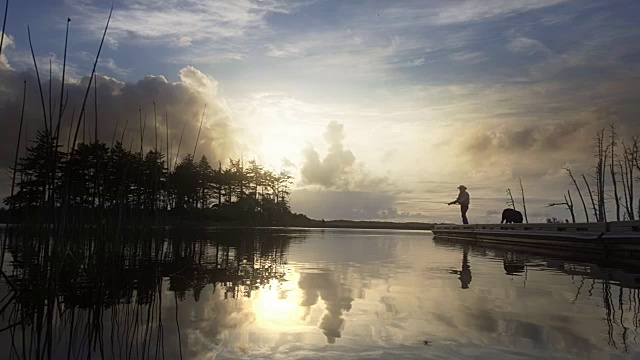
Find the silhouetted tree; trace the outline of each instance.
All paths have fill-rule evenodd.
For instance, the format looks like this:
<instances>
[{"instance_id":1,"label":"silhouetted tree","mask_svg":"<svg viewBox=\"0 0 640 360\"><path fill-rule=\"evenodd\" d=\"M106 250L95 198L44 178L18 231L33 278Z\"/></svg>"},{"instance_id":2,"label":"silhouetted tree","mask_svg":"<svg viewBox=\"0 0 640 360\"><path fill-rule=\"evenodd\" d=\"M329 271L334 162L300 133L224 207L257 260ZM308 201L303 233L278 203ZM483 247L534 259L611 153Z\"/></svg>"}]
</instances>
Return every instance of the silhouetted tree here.
<instances>
[{"instance_id":1,"label":"silhouetted tree","mask_svg":"<svg viewBox=\"0 0 640 360\"><path fill-rule=\"evenodd\" d=\"M506 191L507 194L509 198L506 203L507 205L508 206L515 210L516 210L515 202L512 195L511 189L508 188Z\"/></svg>"},{"instance_id":2,"label":"silhouetted tree","mask_svg":"<svg viewBox=\"0 0 640 360\"><path fill-rule=\"evenodd\" d=\"M552 207L561 205L566 206L570 213L572 220L573 224L574 223L576 222L574 210L574 206L573 201L571 197L570 190L568 190L566 195L564 195L564 202L554 203L550 203L547 207Z\"/></svg>"},{"instance_id":3,"label":"silhouetted tree","mask_svg":"<svg viewBox=\"0 0 640 360\"><path fill-rule=\"evenodd\" d=\"M524 213L525 223L528 223L528 218L526 205L524 189L521 178L519 178L519 184L521 193L523 209Z\"/></svg>"},{"instance_id":4,"label":"silhouetted tree","mask_svg":"<svg viewBox=\"0 0 640 360\"><path fill-rule=\"evenodd\" d=\"M567 171L571 179L573 184L577 191L583 206L586 220L586 222L589 222L589 218L587 209L585 201L580 189L580 188L577 183L570 168L567 167L563 168Z\"/></svg>"},{"instance_id":5,"label":"silhouetted tree","mask_svg":"<svg viewBox=\"0 0 640 360\"><path fill-rule=\"evenodd\" d=\"M622 159L618 161L623 189L624 199L624 205L628 220L635 220L634 203L634 184L636 179L634 175L634 169L640 169L639 156L639 138L635 136L631 138L631 143L628 147L624 141L622 141L623 152ZM638 211L640 211L640 207L639 205Z\"/></svg>"},{"instance_id":6,"label":"silhouetted tree","mask_svg":"<svg viewBox=\"0 0 640 360\"><path fill-rule=\"evenodd\" d=\"M615 149L617 145L617 134L615 130L615 125L611 123L610 128L610 142L609 146L610 152L610 161L609 165L611 180L613 187L614 195L614 199L616 207L616 220L619 221L621 220L620 213L620 199L618 193L618 185L615 168L616 160L615 153Z\"/></svg>"},{"instance_id":7,"label":"silhouetted tree","mask_svg":"<svg viewBox=\"0 0 640 360\"><path fill-rule=\"evenodd\" d=\"M199 195L200 205L202 209L209 207L210 197L211 199L211 193L214 189L213 183L215 180L215 176L214 171L210 165L206 157L204 154L196 167L196 174L198 182Z\"/></svg>"},{"instance_id":8,"label":"silhouetted tree","mask_svg":"<svg viewBox=\"0 0 640 360\"><path fill-rule=\"evenodd\" d=\"M597 160L595 171L597 206L597 221L602 222L607 221L606 214L605 188L606 174L608 155L611 150L610 146L605 143L605 129L603 128L596 133L595 144L596 151L595 156Z\"/></svg>"}]
</instances>

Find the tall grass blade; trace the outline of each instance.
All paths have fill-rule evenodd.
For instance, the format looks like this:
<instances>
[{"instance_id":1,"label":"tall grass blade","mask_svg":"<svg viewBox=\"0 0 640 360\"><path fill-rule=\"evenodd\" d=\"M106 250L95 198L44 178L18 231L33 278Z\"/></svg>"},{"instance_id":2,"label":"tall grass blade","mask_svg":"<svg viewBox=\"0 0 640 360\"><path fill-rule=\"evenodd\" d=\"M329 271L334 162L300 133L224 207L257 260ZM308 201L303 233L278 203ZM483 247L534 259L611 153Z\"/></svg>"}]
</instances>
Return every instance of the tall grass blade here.
<instances>
[{"instance_id":1,"label":"tall grass blade","mask_svg":"<svg viewBox=\"0 0 640 360\"><path fill-rule=\"evenodd\" d=\"M31 37L30 29L28 26L28 37L33 61L36 73L39 89L41 99L42 109L44 119L44 123L45 133L48 133L47 115L44 98L41 81L37 64L37 62L33 48Z\"/></svg>"},{"instance_id":2,"label":"tall grass blade","mask_svg":"<svg viewBox=\"0 0 640 360\"><path fill-rule=\"evenodd\" d=\"M3 45L5 34L7 19L9 4L10 0L6 0L5 7L4 17L3 18L2 35L0 38L0 56L2 53Z\"/></svg>"},{"instance_id":3,"label":"tall grass blade","mask_svg":"<svg viewBox=\"0 0 640 360\"><path fill-rule=\"evenodd\" d=\"M199 138L201 131L205 115L207 106L206 104L203 111L202 117L199 128L197 136L196 141L194 148L193 155L194 159L195 159L197 147L199 142Z\"/></svg>"},{"instance_id":4,"label":"tall grass blade","mask_svg":"<svg viewBox=\"0 0 640 360\"><path fill-rule=\"evenodd\" d=\"M106 36L112 16L114 7L114 5L112 4L108 18L102 37L98 51L96 57L94 61L92 72L86 89L79 116L79 119L82 119L86 109L86 104L91 87L93 79L94 74L96 73L96 69L97 65ZM72 158L74 154L75 145L77 141L77 137L79 130L80 124L80 120L77 125L76 130L74 137L72 149L70 156Z\"/></svg>"},{"instance_id":5,"label":"tall grass blade","mask_svg":"<svg viewBox=\"0 0 640 360\"><path fill-rule=\"evenodd\" d=\"M94 132L94 140L97 145L98 142L98 107L97 86L97 74L94 74L94 107L95 111Z\"/></svg>"},{"instance_id":6,"label":"tall grass blade","mask_svg":"<svg viewBox=\"0 0 640 360\"><path fill-rule=\"evenodd\" d=\"M185 121L185 125L184 123L177 149L176 158L174 165L174 171L178 164L179 156L180 149L187 123Z\"/></svg>"},{"instance_id":7,"label":"tall grass blade","mask_svg":"<svg viewBox=\"0 0 640 360\"><path fill-rule=\"evenodd\" d=\"M66 28L65 43L63 57L63 65L61 79L60 102L63 105L63 99L65 87L66 67L67 54L68 42L69 28L69 24L71 20L69 17L67 20ZM64 101L65 106L61 108L59 113L58 120L57 129L59 130L65 107L66 109L67 100ZM67 96L68 98L68 93Z\"/></svg>"},{"instance_id":8,"label":"tall grass blade","mask_svg":"<svg viewBox=\"0 0 640 360\"><path fill-rule=\"evenodd\" d=\"M27 82L28 81L24 80L23 85L23 97L21 115L18 136L15 153L14 160L12 179L10 194L11 201L9 204L9 219L7 222L5 229L4 240L2 246L2 251L0 257L0 269L2 269L4 263L4 259L6 250L6 246L9 229L8 230L9 225L13 220L14 200L13 198L15 190L16 177L18 172L18 162L20 146L22 136L22 132L24 117L24 115L26 100Z\"/></svg>"}]
</instances>

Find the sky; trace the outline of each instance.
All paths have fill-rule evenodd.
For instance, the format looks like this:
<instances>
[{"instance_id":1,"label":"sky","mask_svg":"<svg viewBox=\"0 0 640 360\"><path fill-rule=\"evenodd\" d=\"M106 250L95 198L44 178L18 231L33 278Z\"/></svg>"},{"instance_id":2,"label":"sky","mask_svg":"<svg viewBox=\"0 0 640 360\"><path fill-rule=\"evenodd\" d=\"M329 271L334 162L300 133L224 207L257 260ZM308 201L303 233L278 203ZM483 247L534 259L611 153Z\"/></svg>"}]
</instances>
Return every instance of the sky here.
<instances>
[{"instance_id":1,"label":"sky","mask_svg":"<svg viewBox=\"0 0 640 360\"><path fill-rule=\"evenodd\" d=\"M459 221L458 207L444 205L456 197L458 184L466 185L471 196L470 221L496 222L507 201L506 189L511 189L519 202L522 178L530 222L553 216L569 218L567 209L546 207L549 203L560 202L571 184L563 167L569 167L578 175L591 173L594 165L593 140L598 129L614 124L620 136L628 140L640 131L638 123L640 66L640 1L544 0L428 1L234 0L117 0L98 67L99 138L109 143L115 128L126 133L124 139L139 147L138 116L153 116L153 101L162 124L167 116L171 144L185 127L185 144L194 144L201 116L206 120L198 149L212 161L228 161L229 157L255 159L271 168L289 170L295 181L290 207L313 218L409 221ZM71 18L66 76L71 102L81 102L112 1L103 0L22 0L11 1L0 68L0 114L10 119L19 115L23 82L35 83L26 27L29 26L41 76L48 77L50 59L55 90L61 76L66 20ZM3 120L0 130L0 165L6 169L13 156L17 123ZM42 121L36 86L29 86L27 118L32 136ZM584 219L584 212L576 210L578 220Z\"/></svg>"}]
</instances>

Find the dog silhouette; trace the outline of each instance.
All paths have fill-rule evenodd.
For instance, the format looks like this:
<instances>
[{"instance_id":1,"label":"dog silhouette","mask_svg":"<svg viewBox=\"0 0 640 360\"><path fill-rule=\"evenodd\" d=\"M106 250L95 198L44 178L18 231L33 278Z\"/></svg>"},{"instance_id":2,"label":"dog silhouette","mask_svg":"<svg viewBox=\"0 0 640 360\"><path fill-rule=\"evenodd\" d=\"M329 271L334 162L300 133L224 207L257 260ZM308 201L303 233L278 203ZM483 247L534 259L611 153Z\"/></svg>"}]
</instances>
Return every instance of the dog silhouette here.
<instances>
[{"instance_id":1,"label":"dog silhouette","mask_svg":"<svg viewBox=\"0 0 640 360\"><path fill-rule=\"evenodd\" d=\"M522 213L518 211L513 209L508 208L503 210L501 223L523 223L523 218Z\"/></svg>"}]
</instances>

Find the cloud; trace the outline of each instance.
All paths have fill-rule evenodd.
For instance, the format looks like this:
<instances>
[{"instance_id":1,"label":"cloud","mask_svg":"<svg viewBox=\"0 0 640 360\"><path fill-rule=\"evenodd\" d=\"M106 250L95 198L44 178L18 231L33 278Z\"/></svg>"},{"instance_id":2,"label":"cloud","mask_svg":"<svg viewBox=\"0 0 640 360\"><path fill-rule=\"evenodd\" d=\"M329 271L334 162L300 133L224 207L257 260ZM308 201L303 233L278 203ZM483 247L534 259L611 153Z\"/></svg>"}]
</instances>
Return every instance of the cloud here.
<instances>
[{"instance_id":1,"label":"cloud","mask_svg":"<svg viewBox=\"0 0 640 360\"><path fill-rule=\"evenodd\" d=\"M0 38L2 41L2 47L0 51L3 54L0 54L0 69L7 68L9 68L9 64L5 54L5 50L14 47L14 41L13 37L0 31Z\"/></svg>"},{"instance_id":2,"label":"cloud","mask_svg":"<svg viewBox=\"0 0 640 360\"><path fill-rule=\"evenodd\" d=\"M224 160L234 155L239 146L233 124L227 113L224 103L217 94L217 80L192 67L188 66L180 70L178 82L169 82L162 76L148 76L135 82L124 82L108 77L99 75L97 79L98 107L98 132L101 141L110 143L115 133L115 139L123 138L125 147L133 146L134 151L140 148L140 117L147 120L143 146L147 150L155 147L153 102L155 102L158 128L158 145L165 153L167 148L165 119L167 115L169 123L168 135L172 150L172 161L174 161L181 132L185 129L180 154L184 155L193 151L203 110L207 106L202 132L200 136L197 156L206 155L211 160ZM0 166L6 168L13 154L21 105L23 80L27 81L28 88L25 121L29 128L29 137L33 137L36 130L44 128L41 103L35 74L30 71L19 71L5 68L0 71L0 111L7 121L2 122L0 144ZM64 149L72 120L76 125L78 114L88 81L86 76L77 81L67 83L65 89L68 94L68 103L61 128ZM94 122L93 90L87 102L86 119L87 135L80 131L80 140L93 137ZM58 109L60 78L53 78L53 109ZM48 95L48 78L43 84L46 99ZM75 112L75 119L70 118Z\"/></svg>"},{"instance_id":3,"label":"cloud","mask_svg":"<svg viewBox=\"0 0 640 360\"><path fill-rule=\"evenodd\" d=\"M392 220L396 221L425 220L428 216L418 213L398 210L399 195L386 192L360 191L313 190L299 189L292 192L290 201L293 211L303 213L312 218L330 220L342 219L351 220Z\"/></svg>"},{"instance_id":4,"label":"cloud","mask_svg":"<svg viewBox=\"0 0 640 360\"><path fill-rule=\"evenodd\" d=\"M521 53L527 55L532 55L536 53L550 54L551 52L543 43L537 40L521 36L513 37L507 45L507 49L515 53Z\"/></svg>"},{"instance_id":5,"label":"cloud","mask_svg":"<svg viewBox=\"0 0 640 360\"><path fill-rule=\"evenodd\" d=\"M456 154L456 168L465 168L476 184L482 184L486 181L496 184L520 177L530 180L543 181L547 178L555 176L556 169L560 169L569 163L585 170L591 153L591 139L598 127L598 123L594 123L584 120L563 120L538 124L504 124L499 126L485 124L469 125L452 129L452 133L458 133L455 147L449 149Z\"/></svg>"},{"instance_id":6,"label":"cloud","mask_svg":"<svg viewBox=\"0 0 640 360\"><path fill-rule=\"evenodd\" d=\"M324 134L324 138L328 146L328 151L325 157L321 160L319 153L312 147L307 148L304 152L304 162L301 169L302 180L305 184L316 185L320 185L327 188L338 187L346 187L349 185L351 172L356 160L354 154L349 150L344 148L343 139L344 141L343 125L333 121L328 124L326 132Z\"/></svg>"},{"instance_id":7,"label":"cloud","mask_svg":"<svg viewBox=\"0 0 640 360\"><path fill-rule=\"evenodd\" d=\"M362 163L358 162L351 150L344 148L344 125L332 120L328 125L324 134L324 139L328 147L327 153L323 159L315 148L309 147L303 151L303 162L300 170L302 185L317 185L326 189L355 190L362 191L381 190L391 183L387 177L374 175L369 172Z\"/></svg>"},{"instance_id":8,"label":"cloud","mask_svg":"<svg viewBox=\"0 0 640 360\"><path fill-rule=\"evenodd\" d=\"M459 61L473 64L474 63L478 63L483 61L487 59L487 58L483 53L479 52L457 52L449 55L450 58L456 61Z\"/></svg>"},{"instance_id":9,"label":"cloud","mask_svg":"<svg viewBox=\"0 0 640 360\"><path fill-rule=\"evenodd\" d=\"M104 58L99 61L100 65L115 75L122 76L120 77L125 77L129 74L131 70L129 69L124 69L120 67L116 64L115 60L111 58Z\"/></svg>"},{"instance_id":10,"label":"cloud","mask_svg":"<svg viewBox=\"0 0 640 360\"><path fill-rule=\"evenodd\" d=\"M580 143L583 139L581 134L583 129L589 125L586 121L570 121L566 120L542 125L527 125L519 127L506 125L495 129L485 129L477 128L470 131L462 143L462 151L473 156L484 156L489 152L502 152L506 153L521 152L534 152L538 154L549 152L553 153L567 148L567 145L573 142Z\"/></svg>"},{"instance_id":11,"label":"cloud","mask_svg":"<svg viewBox=\"0 0 640 360\"><path fill-rule=\"evenodd\" d=\"M480 2L469 0L463 1L442 1L432 6L411 6L417 3L408 3L412 5L391 8L383 12L380 16L390 17L394 20L405 20L409 23L414 23L418 22L424 24L447 25L469 23L484 21L500 17L504 17L537 9L554 6L568 0L525 0L519 1L491 0Z\"/></svg>"},{"instance_id":12,"label":"cloud","mask_svg":"<svg viewBox=\"0 0 640 360\"><path fill-rule=\"evenodd\" d=\"M188 47L192 45L192 40L190 37L186 36L181 36L181 37L176 40L178 41L175 41L175 44L180 47Z\"/></svg>"},{"instance_id":13,"label":"cloud","mask_svg":"<svg viewBox=\"0 0 640 360\"><path fill-rule=\"evenodd\" d=\"M281 47L277 47L277 45L269 44L265 46L267 50L266 55L271 57L278 58L292 58L304 56L304 50L300 48L290 44L286 44Z\"/></svg>"},{"instance_id":14,"label":"cloud","mask_svg":"<svg viewBox=\"0 0 640 360\"><path fill-rule=\"evenodd\" d=\"M33 58L31 53L20 48L12 46L8 51L3 51L2 57L4 58L5 66L12 70L23 72L33 71L34 67L33 62ZM50 69L53 77L59 78L62 76L63 64L63 59L56 54L51 52L44 55L40 55L36 54L36 60L41 78L48 78ZM80 67L72 62L67 58L65 78L67 81L78 82L84 72ZM86 52L81 52L77 54L70 54L70 57L76 55L82 60L92 65L94 57ZM8 34L6 38L12 38Z\"/></svg>"},{"instance_id":15,"label":"cloud","mask_svg":"<svg viewBox=\"0 0 640 360\"><path fill-rule=\"evenodd\" d=\"M175 0L163 1L135 0L119 3L115 10L109 29L107 45L112 48L118 48L122 43L167 44L189 50L200 57L215 52L223 59L229 59L227 52L236 53L245 51L229 50L245 38L261 37L270 31L266 18L270 13L289 14L306 5L307 1L263 0L228 0L212 2L207 0ZM69 0L76 26L80 27L93 39L99 38L102 30L94 25L106 23L108 9L83 0Z\"/></svg>"}]
</instances>

